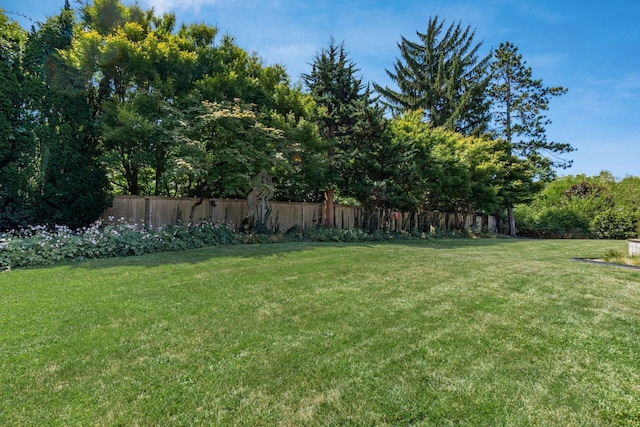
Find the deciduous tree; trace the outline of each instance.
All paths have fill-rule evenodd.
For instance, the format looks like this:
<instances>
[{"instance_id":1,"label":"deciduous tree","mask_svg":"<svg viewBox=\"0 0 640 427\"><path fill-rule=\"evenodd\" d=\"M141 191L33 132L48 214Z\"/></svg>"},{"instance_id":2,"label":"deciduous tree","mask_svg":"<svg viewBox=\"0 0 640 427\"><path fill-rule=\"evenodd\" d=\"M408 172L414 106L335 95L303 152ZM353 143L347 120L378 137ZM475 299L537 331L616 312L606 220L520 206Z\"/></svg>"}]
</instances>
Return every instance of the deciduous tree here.
<instances>
[{"instance_id":1,"label":"deciduous tree","mask_svg":"<svg viewBox=\"0 0 640 427\"><path fill-rule=\"evenodd\" d=\"M27 86L31 95L29 105L35 125L33 136L38 145L38 174L36 178L38 192L35 204L37 214L34 223L66 225L73 228L85 226L95 221L110 203L110 194L106 171L100 160L99 135L95 122L97 110L91 88L87 87L77 71L63 60L59 52L70 47L74 35L75 15L68 2L58 15L49 18L29 35L24 55Z\"/></svg>"}]
</instances>

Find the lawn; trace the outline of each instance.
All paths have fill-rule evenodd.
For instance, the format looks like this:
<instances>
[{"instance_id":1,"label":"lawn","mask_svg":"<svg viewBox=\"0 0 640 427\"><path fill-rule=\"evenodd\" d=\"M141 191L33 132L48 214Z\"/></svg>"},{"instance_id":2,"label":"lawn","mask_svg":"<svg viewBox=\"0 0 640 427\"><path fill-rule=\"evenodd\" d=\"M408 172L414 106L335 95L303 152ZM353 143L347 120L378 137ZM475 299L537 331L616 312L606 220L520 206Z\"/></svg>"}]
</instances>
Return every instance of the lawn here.
<instances>
[{"instance_id":1,"label":"lawn","mask_svg":"<svg viewBox=\"0 0 640 427\"><path fill-rule=\"evenodd\" d=\"M311 426L320 425L405 426L409 425L530 426L640 426L640 270L575 262L572 258L597 258L610 249L626 251L626 242L461 239L364 244L296 243L219 247L172 253L74 263L61 266L3 272L0 277L0 425L105 425L253 425Z\"/></svg>"}]
</instances>

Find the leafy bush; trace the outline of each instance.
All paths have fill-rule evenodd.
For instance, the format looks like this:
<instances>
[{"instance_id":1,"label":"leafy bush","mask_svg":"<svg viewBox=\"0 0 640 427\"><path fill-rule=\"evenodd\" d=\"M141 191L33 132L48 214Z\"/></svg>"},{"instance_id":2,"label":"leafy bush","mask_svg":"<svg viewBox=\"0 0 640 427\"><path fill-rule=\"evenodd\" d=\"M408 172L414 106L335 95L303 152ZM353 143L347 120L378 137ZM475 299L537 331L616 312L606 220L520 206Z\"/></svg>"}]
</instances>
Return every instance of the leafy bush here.
<instances>
[{"instance_id":1,"label":"leafy bush","mask_svg":"<svg viewBox=\"0 0 640 427\"><path fill-rule=\"evenodd\" d=\"M517 228L520 232L524 231L528 232L532 232L538 229L538 225L539 221L538 217L538 213L534 207L527 205L519 205L514 208L514 214L517 226Z\"/></svg>"},{"instance_id":2,"label":"leafy bush","mask_svg":"<svg viewBox=\"0 0 640 427\"><path fill-rule=\"evenodd\" d=\"M589 221L586 215L581 211L570 206L554 206L537 209L533 207L525 206L521 206L515 210L516 220L520 234L533 237L559 237L563 238L580 236L589 232Z\"/></svg>"},{"instance_id":3,"label":"leafy bush","mask_svg":"<svg viewBox=\"0 0 640 427\"><path fill-rule=\"evenodd\" d=\"M186 225L178 225L155 231L140 230L137 225L122 222L114 225L104 225L99 223L76 230L63 226L57 226L52 229L42 226L33 226L25 229L9 231L0 235L0 269L54 264L62 261L137 255L159 252L172 251L216 245L236 244L240 242L240 237L225 225L210 222L206 222L190 227Z\"/></svg>"},{"instance_id":4,"label":"leafy bush","mask_svg":"<svg viewBox=\"0 0 640 427\"><path fill-rule=\"evenodd\" d=\"M638 213L630 209L618 208L612 208L597 214L590 223L590 230L597 238L616 239L624 239L637 237L638 233Z\"/></svg>"},{"instance_id":5,"label":"leafy bush","mask_svg":"<svg viewBox=\"0 0 640 427\"><path fill-rule=\"evenodd\" d=\"M585 236L612 239L622 239L637 236L640 232L639 228L640 208L640 178L628 176L618 182L609 172L603 171L598 176L588 177L584 175L566 176L547 183L545 187L528 206L518 206L515 210L517 227L521 235L535 237L580 237Z\"/></svg>"},{"instance_id":6,"label":"leafy bush","mask_svg":"<svg viewBox=\"0 0 640 427\"><path fill-rule=\"evenodd\" d=\"M74 261L86 259L141 255L151 253L174 251L219 245L277 243L303 240L321 242L365 242L402 239L411 239L473 237L467 230L431 233L391 233L379 231L370 234L360 229L312 228L297 234L245 234L237 233L225 225L211 222L204 222L193 226L180 224L155 231L142 230L135 224L128 224L122 220L115 224L104 225L101 223L75 230L62 226L57 226L52 229L42 226L35 226L24 229L0 233L0 269L49 265L65 261Z\"/></svg>"},{"instance_id":7,"label":"leafy bush","mask_svg":"<svg viewBox=\"0 0 640 427\"><path fill-rule=\"evenodd\" d=\"M307 240L319 242L328 242L332 241L337 242L372 241L381 240L386 240L391 235L379 231L369 234L362 230L353 228L351 229L326 228L322 227L316 227L305 230L303 237Z\"/></svg>"},{"instance_id":8,"label":"leafy bush","mask_svg":"<svg viewBox=\"0 0 640 427\"><path fill-rule=\"evenodd\" d=\"M543 210L539 216L540 229L544 232L558 235L559 236L571 236L577 233L583 233L588 231L589 227L589 222L584 213L568 206L560 206L556 207L550 207Z\"/></svg>"}]
</instances>

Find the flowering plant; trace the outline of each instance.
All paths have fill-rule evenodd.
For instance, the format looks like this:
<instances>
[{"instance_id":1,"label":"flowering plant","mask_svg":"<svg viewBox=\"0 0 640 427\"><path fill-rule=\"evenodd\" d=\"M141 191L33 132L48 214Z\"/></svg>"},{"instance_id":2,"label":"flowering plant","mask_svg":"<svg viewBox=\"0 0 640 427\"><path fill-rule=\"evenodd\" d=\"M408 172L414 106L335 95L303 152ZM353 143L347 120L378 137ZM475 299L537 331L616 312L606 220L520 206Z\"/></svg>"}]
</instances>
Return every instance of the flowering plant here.
<instances>
[{"instance_id":1,"label":"flowering plant","mask_svg":"<svg viewBox=\"0 0 640 427\"><path fill-rule=\"evenodd\" d=\"M147 230L135 223L127 223L124 218L116 221L109 217L109 225L99 221L90 226L74 230L64 226L45 227L40 225L18 230L11 230L0 234L0 269L7 269L52 264L65 261L124 256L139 255L150 253L179 250L224 244L234 244L240 242L240 237L228 225L206 221L196 224L179 224L157 230Z\"/></svg>"}]
</instances>

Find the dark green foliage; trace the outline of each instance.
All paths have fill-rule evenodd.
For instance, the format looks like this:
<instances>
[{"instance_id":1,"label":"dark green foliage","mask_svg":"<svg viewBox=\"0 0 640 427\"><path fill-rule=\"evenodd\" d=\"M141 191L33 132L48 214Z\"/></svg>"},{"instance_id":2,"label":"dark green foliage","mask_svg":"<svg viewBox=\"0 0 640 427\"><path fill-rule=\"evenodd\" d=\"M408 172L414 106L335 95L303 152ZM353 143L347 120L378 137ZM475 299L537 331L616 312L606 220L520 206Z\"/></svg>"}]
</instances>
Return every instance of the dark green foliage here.
<instances>
[{"instance_id":1,"label":"dark green foliage","mask_svg":"<svg viewBox=\"0 0 640 427\"><path fill-rule=\"evenodd\" d=\"M333 227L315 227L294 233L280 234L238 233L226 225L209 221L203 221L197 224L176 224L160 230L144 230L133 224L119 222L105 226L100 222L87 227L74 229L64 226L47 227L43 226L32 226L0 234L0 270L58 264L63 262L102 258L136 256L153 253L167 252L222 245L279 243L299 241L324 242L367 242L401 240L448 238L469 238L474 236L467 230L438 230L431 232L392 233L380 230L372 232L358 228L340 229Z\"/></svg>"},{"instance_id":2,"label":"dark green foliage","mask_svg":"<svg viewBox=\"0 0 640 427\"><path fill-rule=\"evenodd\" d=\"M354 122L353 131L344 147L342 152L341 185L340 195L353 198L365 209L365 223L363 227L372 231L377 228L374 224L369 224L368 219L376 208L391 209L399 209L398 201L394 197L394 193L387 188L392 185L393 178L397 173L399 153L394 153L391 141L391 135L387 130L389 122L384 116L384 110L379 106L374 104L367 90L360 101L354 103L353 116Z\"/></svg>"},{"instance_id":3,"label":"dark green foliage","mask_svg":"<svg viewBox=\"0 0 640 427\"><path fill-rule=\"evenodd\" d=\"M333 226L332 206L334 198L360 204L366 212L363 227L375 230L374 209L418 213L431 210L465 213L493 213L529 198L534 191L532 160L519 161L517 147L485 137L488 123L487 72L489 57L480 58L472 29L455 23L447 28L437 17L431 19L416 43L403 38L395 71L390 73L400 90L376 87L393 110L404 115L387 119L383 105L364 84L342 43L331 42L314 56L309 73L301 76L308 92L291 84L283 66L266 66L258 56L244 51L229 34L217 40L218 30L205 24L177 25L174 13L161 14L116 0L99 0L81 5L79 20L67 1L64 9L28 34L2 16L2 49L0 109L0 228L39 224L79 227L92 223L110 202L110 193L138 195L245 198L254 187L256 175L269 176L269 190L275 200L327 202L322 218L327 226Z\"/></svg>"},{"instance_id":4,"label":"dark green foliage","mask_svg":"<svg viewBox=\"0 0 640 427\"><path fill-rule=\"evenodd\" d=\"M109 188L106 170L100 161L99 141L94 122L97 108L94 102L92 90L85 87L80 74L61 57L59 52L70 47L73 39L74 14L67 2L60 14L50 18L35 31L30 34L26 49L25 60L29 78L28 82L32 92L31 107L35 113L36 127L34 133L39 145L40 177L38 181L37 212L34 222L39 224L64 225L75 228L88 225L95 221L110 203Z\"/></svg>"},{"instance_id":5,"label":"dark green foliage","mask_svg":"<svg viewBox=\"0 0 640 427\"><path fill-rule=\"evenodd\" d=\"M283 140L279 143L281 151L276 154L276 160L271 170L274 186L274 200L294 202L309 202L320 203L323 199L323 194L318 182L326 166L326 157L323 151L326 147L320 136L317 123L313 120L312 103L309 95L304 95L297 89L291 90L281 87L278 92L284 90L290 93L295 100L282 100L278 100L278 104L283 106L288 112L282 113L275 111L268 115L267 123L272 127L282 131ZM296 105L291 105L288 101L293 101Z\"/></svg>"},{"instance_id":6,"label":"dark green foliage","mask_svg":"<svg viewBox=\"0 0 640 427\"><path fill-rule=\"evenodd\" d=\"M425 117L433 125L468 135L473 134L480 134L488 130L489 118L489 103L485 93L489 82L488 70L490 55L480 58L478 54L481 43L474 44L475 32L468 25L465 29L459 22L451 24L443 33L444 23L437 16L429 19L426 32L417 34L419 41L414 42L402 37L402 41L398 44L401 58L396 60L393 71L387 70L387 74L398 87L397 90L375 85L376 90L382 94L393 113L401 113L409 111L424 111Z\"/></svg>"},{"instance_id":7,"label":"dark green foliage","mask_svg":"<svg viewBox=\"0 0 640 427\"><path fill-rule=\"evenodd\" d=\"M363 88L361 79L355 76L358 70L353 62L349 59L343 43L338 44L335 40L331 39L328 47L323 49L313 57L311 73L301 75L313 99L318 106L317 119L321 126L321 131L323 138L330 140L351 134L354 121L353 114L354 104L363 98L362 92Z\"/></svg>"},{"instance_id":8,"label":"dark green foliage","mask_svg":"<svg viewBox=\"0 0 640 427\"><path fill-rule=\"evenodd\" d=\"M194 226L178 224L159 231L146 231L138 229L137 225L122 223L104 226L96 224L88 228L73 230L67 227L57 226L51 229L41 226L30 227L6 234L0 234L0 269L49 265L62 262L87 259L144 255L142 254L182 250L210 246L240 243L243 236L235 233L227 226L209 222L204 222Z\"/></svg>"},{"instance_id":9,"label":"dark green foliage","mask_svg":"<svg viewBox=\"0 0 640 427\"><path fill-rule=\"evenodd\" d=\"M350 192L349 185L350 175L354 170L354 164L357 160L358 144L369 144L376 139L381 138L384 127L377 124L383 118L373 103L369 89L363 87L361 78L355 77L358 70L353 62L349 59L343 43L338 45L332 38L328 47L321 50L313 59L311 72L302 76L312 98L316 105L315 118L319 128L322 145L317 153L322 159L323 167L316 169L317 173L313 180L317 185L316 189L324 191L327 209L324 219L325 226L333 226L333 218L331 213L334 201L334 193L336 189L345 189L345 195L357 195L365 204L369 194L363 194L362 188Z\"/></svg>"},{"instance_id":10,"label":"dark green foliage","mask_svg":"<svg viewBox=\"0 0 640 427\"><path fill-rule=\"evenodd\" d=\"M640 179L636 177L627 177L617 182L608 172L603 172L599 175L592 177L581 175L558 178L548 184L533 200L530 206L518 206L515 212L523 235L554 237L589 236L597 238L618 239L637 237L640 217L640 206L638 202L640 191Z\"/></svg>"},{"instance_id":11,"label":"dark green foliage","mask_svg":"<svg viewBox=\"0 0 640 427\"><path fill-rule=\"evenodd\" d=\"M204 103L204 113L198 119L198 132L202 137L203 157L207 157L208 162L204 170L202 194L207 197L246 198L255 185L254 178L261 173L267 173L274 167L282 140L282 134L279 130L265 126L260 121L260 115L250 110L248 106L235 103Z\"/></svg>"},{"instance_id":12,"label":"dark green foliage","mask_svg":"<svg viewBox=\"0 0 640 427\"><path fill-rule=\"evenodd\" d=\"M29 97L25 84L22 56L26 33L14 22L9 20L0 9L0 88L0 157L0 229L26 225L32 221L35 213L33 208L34 196L33 178L36 171L35 159L37 151L35 142L30 136L31 120L25 113L25 106Z\"/></svg>"},{"instance_id":13,"label":"dark green foliage","mask_svg":"<svg viewBox=\"0 0 640 427\"><path fill-rule=\"evenodd\" d=\"M518 48L511 43L505 41L494 53L494 59L491 63L491 74L492 78L489 93L493 108L497 136L505 139L513 144L515 153L536 162L542 175L548 175L553 167L568 168L572 162L558 156L575 151L571 144L548 141L546 135L546 127L550 122L543 113L548 110L551 97L560 96L566 93L568 89L561 87L545 87L540 79L533 79L531 67L526 66L526 62L518 52Z\"/></svg>"},{"instance_id":14,"label":"dark green foliage","mask_svg":"<svg viewBox=\"0 0 640 427\"><path fill-rule=\"evenodd\" d=\"M545 235L549 236L570 237L580 233L584 234L589 232L589 220L584 213L570 206L560 206L558 207L549 207L540 212L538 221L541 226L539 230Z\"/></svg>"},{"instance_id":15,"label":"dark green foliage","mask_svg":"<svg viewBox=\"0 0 640 427\"><path fill-rule=\"evenodd\" d=\"M621 239L634 238L638 236L638 227L640 223L640 210L637 208L625 207L627 208L616 208L614 207L597 213L590 223L590 230L596 238L615 239Z\"/></svg>"},{"instance_id":16,"label":"dark green foliage","mask_svg":"<svg viewBox=\"0 0 640 427\"><path fill-rule=\"evenodd\" d=\"M361 79L355 76L358 70L353 62L349 59L343 43L338 45L332 38L328 47L323 49L313 57L311 73L301 75L316 106L315 113L315 120L318 125L322 142L321 153L325 158L326 165L316 179L319 190L326 190L338 186L344 166L345 157L349 150L350 137L353 135L356 119L354 115L358 105L369 94L364 94Z\"/></svg>"}]
</instances>

